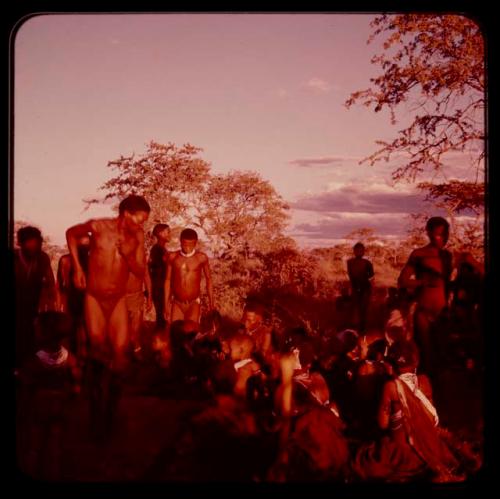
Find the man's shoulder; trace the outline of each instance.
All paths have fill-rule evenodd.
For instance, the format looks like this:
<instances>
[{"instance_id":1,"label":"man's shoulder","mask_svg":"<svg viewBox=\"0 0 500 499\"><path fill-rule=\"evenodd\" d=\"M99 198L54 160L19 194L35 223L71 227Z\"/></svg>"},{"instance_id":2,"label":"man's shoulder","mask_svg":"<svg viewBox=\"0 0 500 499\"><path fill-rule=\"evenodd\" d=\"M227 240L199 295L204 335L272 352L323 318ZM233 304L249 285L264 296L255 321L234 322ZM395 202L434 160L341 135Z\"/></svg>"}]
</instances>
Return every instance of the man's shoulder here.
<instances>
[{"instance_id":1,"label":"man's shoulder","mask_svg":"<svg viewBox=\"0 0 500 499\"><path fill-rule=\"evenodd\" d=\"M196 257L201 261L208 261L208 257L204 252L198 251L196 253Z\"/></svg>"}]
</instances>

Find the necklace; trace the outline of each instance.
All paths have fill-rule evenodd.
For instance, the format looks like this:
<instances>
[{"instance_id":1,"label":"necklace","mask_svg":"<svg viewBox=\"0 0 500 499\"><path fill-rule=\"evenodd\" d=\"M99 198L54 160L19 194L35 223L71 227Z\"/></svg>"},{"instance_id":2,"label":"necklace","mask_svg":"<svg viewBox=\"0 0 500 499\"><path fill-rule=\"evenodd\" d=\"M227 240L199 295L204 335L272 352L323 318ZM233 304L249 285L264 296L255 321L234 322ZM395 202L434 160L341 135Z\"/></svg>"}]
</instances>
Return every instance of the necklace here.
<instances>
[{"instance_id":1,"label":"necklace","mask_svg":"<svg viewBox=\"0 0 500 499\"><path fill-rule=\"evenodd\" d=\"M184 253L181 248L180 253L181 255L187 258L189 258L193 256L196 252L196 249L194 249L189 253Z\"/></svg>"}]
</instances>

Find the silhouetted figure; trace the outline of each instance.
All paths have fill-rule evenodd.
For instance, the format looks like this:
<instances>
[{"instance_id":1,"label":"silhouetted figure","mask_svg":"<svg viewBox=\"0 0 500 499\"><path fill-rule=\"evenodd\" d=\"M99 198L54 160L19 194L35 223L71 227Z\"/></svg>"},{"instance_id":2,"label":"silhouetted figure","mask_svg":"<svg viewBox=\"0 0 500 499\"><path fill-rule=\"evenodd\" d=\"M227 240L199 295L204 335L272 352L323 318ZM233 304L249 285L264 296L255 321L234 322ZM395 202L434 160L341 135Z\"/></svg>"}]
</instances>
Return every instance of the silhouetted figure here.
<instances>
[{"instance_id":1,"label":"silhouetted figure","mask_svg":"<svg viewBox=\"0 0 500 499\"><path fill-rule=\"evenodd\" d=\"M168 252L166 245L170 239L170 229L168 225L164 224L156 224L153 230L153 234L156 238L156 243L151 247L149 258L149 272L151 280L152 290L152 298L156 314L156 327L163 330L166 326L166 321L164 317L165 313L164 309L165 303L164 294L166 273L168 257Z\"/></svg>"},{"instance_id":2,"label":"silhouetted figure","mask_svg":"<svg viewBox=\"0 0 500 499\"><path fill-rule=\"evenodd\" d=\"M373 267L370 261L363 257L365 252L365 248L363 244L359 242L353 246L354 257L349 259L347 263L347 269L351 285L351 293L354 307L358 314L359 320L359 330L362 334L366 328L366 320L369 304L371 292L371 280L374 276L374 272Z\"/></svg>"}]
</instances>

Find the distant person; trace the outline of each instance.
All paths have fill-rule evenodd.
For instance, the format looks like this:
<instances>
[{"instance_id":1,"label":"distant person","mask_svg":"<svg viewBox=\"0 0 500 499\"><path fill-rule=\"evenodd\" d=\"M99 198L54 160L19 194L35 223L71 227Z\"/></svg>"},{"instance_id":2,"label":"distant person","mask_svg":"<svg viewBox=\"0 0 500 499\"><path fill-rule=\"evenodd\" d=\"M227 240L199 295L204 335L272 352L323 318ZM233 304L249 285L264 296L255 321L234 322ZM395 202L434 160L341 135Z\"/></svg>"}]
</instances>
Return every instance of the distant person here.
<instances>
[{"instance_id":1,"label":"distant person","mask_svg":"<svg viewBox=\"0 0 500 499\"><path fill-rule=\"evenodd\" d=\"M426 229L429 242L426 246L416 249L411 253L407 262L401 272L398 281L399 288L405 288L410 292L415 291L417 304L414 314L414 338L420 350L422 371L430 374L433 369L437 367L437 362L435 358L436 342L433 336L433 325L447 305L450 288L450 280L453 268L451 252L445 249L449 236L449 224L443 217L433 217L427 220Z\"/></svg>"},{"instance_id":2,"label":"distant person","mask_svg":"<svg viewBox=\"0 0 500 499\"><path fill-rule=\"evenodd\" d=\"M165 282L165 318L171 323L177 320L189 320L199 323L201 314L201 279L203 274L205 278L210 311L214 308L212 281L210 271L209 260L206 254L197 250L198 234L192 229L185 229L181 232L180 239L181 249L168 255L168 264Z\"/></svg>"},{"instance_id":3,"label":"distant person","mask_svg":"<svg viewBox=\"0 0 500 499\"><path fill-rule=\"evenodd\" d=\"M164 299L165 284L168 256L168 252L166 245L170 239L170 227L166 224L161 223L154 226L153 235L157 240L150 250L149 261L149 272L152 288L152 300L155 308L156 316L156 329L164 329L166 326L166 321L164 315L165 297Z\"/></svg>"},{"instance_id":4,"label":"distant person","mask_svg":"<svg viewBox=\"0 0 500 499\"><path fill-rule=\"evenodd\" d=\"M142 280L145 272L144 241L143 225L149 216L150 206L142 196L131 195L120 201L118 217L92 220L69 228L66 234L74 270L74 281L76 288L85 289L85 315L86 325L90 340L90 351L89 380L93 436L99 439L108 436L118 404L122 379L128 368L127 349L129 338L129 324L126 303L127 284L130 272ZM87 276L78 253L78 242L84 235L91 233Z\"/></svg>"},{"instance_id":5,"label":"distant person","mask_svg":"<svg viewBox=\"0 0 500 499\"><path fill-rule=\"evenodd\" d=\"M53 310L56 308L57 294L54 277L49 256L42 249L43 238L39 229L31 226L27 226L19 229L17 233L17 240L19 248L14 251L15 292L16 348L16 368L21 364L26 357L34 353L35 345L34 320L39 311Z\"/></svg>"},{"instance_id":6,"label":"distant person","mask_svg":"<svg viewBox=\"0 0 500 499\"><path fill-rule=\"evenodd\" d=\"M66 423L72 397L80 392L81 372L77 366L76 357L63 346L63 341L71 333L72 323L70 316L62 312L48 311L39 314L35 322L37 334L37 351L25 360L18 373L19 387L18 398L19 416L16 422L19 426L19 442L21 453L20 458L26 467L24 471L37 478L54 480L61 479L62 449Z\"/></svg>"},{"instance_id":7,"label":"distant person","mask_svg":"<svg viewBox=\"0 0 500 499\"><path fill-rule=\"evenodd\" d=\"M71 317L73 326L69 341L71 351L76 355L80 362L83 362L88 350L88 336L85 330L84 307L84 301L85 291L75 287L74 278L74 271L70 253L61 256L58 263L57 278L57 285L59 290L61 303L61 311L68 313ZM90 241L89 236L85 235L78 241L78 252L84 273L87 274Z\"/></svg>"},{"instance_id":8,"label":"distant person","mask_svg":"<svg viewBox=\"0 0 500 499\"><path fill-rule=\"evenodd\" d=\"M374 270L371 262L363 257L365 252L365 247L360 241L353 246L354 257L349 259L347 263L347 269L351 285L351 291L354 307L358 313L359 321L359 332L364 333L366 326L366 320L369 304L371 292L371 280L374 276Z\"/></svg>"}]
</instances>

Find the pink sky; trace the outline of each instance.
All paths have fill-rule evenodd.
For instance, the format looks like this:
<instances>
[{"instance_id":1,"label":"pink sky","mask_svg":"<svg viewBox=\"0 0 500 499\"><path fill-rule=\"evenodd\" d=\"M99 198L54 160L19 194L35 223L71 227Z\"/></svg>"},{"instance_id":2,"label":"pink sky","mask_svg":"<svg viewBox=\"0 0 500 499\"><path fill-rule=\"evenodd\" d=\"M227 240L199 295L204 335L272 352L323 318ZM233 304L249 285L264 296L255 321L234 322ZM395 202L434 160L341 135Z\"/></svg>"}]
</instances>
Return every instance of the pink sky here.
<instances>
[{"instance_id":1,"label":"pink sky","mask_svg":"<svg viewBox=\"0 0 500 499\"><path fill-rule=\"evenodd\" d=\"M149 141L191 143L204 149L202 157L212 163L213 171L250 170L260 172L293 207L289 231L302 246L328 245L356 228L370 226L391 236L404 233L404 212L420 205L408 186L388 187L390 165L371 167L356 162L375 150L374 140L389 138L395 133L384 113L376 114L360 105L347 110L342 106L351 91L366 88L377 70L369 61L379 44L367 45L372 15L350 14L180 14L128 15L52 15L33 17L22 25L15 41L15 170L14 217L36 225L55 242L63 245L65 228L92 217L112 215L109 206L96 207L84 213L82 199L99 195L97 188L113 173L105 166L109 160L135 152L140 155ZM349 200L346 205L324 210L330 198ZM457 171L463 160L455 159Z\"/></svg>"}]
</instances>

